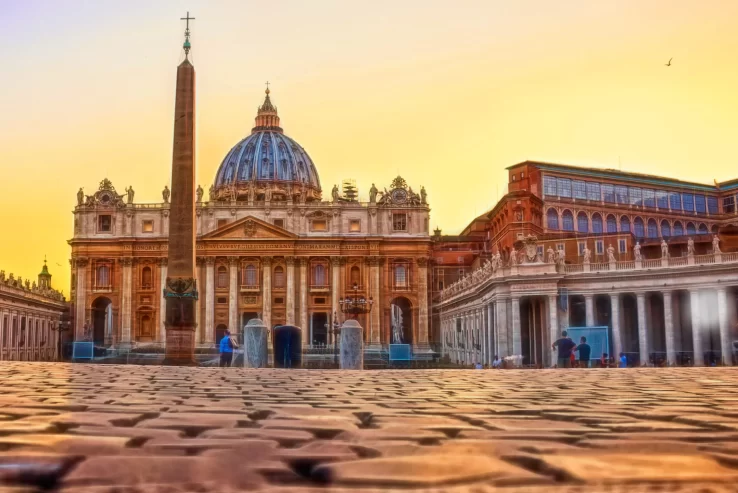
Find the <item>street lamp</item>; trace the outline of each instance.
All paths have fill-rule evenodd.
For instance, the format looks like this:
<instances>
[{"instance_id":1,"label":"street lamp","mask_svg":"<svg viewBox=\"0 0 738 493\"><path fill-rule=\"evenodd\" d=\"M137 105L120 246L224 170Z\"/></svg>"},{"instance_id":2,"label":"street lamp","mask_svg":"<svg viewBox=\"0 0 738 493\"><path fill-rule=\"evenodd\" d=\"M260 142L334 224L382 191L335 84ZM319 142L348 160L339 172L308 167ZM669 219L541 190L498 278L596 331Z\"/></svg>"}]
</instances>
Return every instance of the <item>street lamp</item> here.
<instances>
[{"instance_id":1,"label":"street lamp","mask_svg":"<svg viewBox=\"0 0 738 493\"><path fill-rule=\"evenodd\" d=\"M64 332L69 331L71 327L69 311L68 309L61 313L60 317L59 322L56 326L52 326L52 331L58 332L57 343L57 361L62 359L62 337Z\"/></svg>"},{"instance_id":2,"label":"street lamp","mask_svg":"<svg viewBox=\"0 0 738 493\"><path fill-rule=\"evenodd\" d=\"M363 296L358 294L358 286L355 282L353 285L353 296L346 295L345 297L339 300L340 309L344 314L348 314L352 316L355 320L359 314L370 313L374 302L371 296L368 300Z\"/></svg>"},{"instance_id":3,"label":"street lamp","mask_svg":"<svg viewBox=\"0 0 738 493\"><path fill-rule=\"evenodd\" d=\"M334 363L338 368L338 337L340 334L340 325L337 320L337 315L335 311L333 314L332 328L330 323L325 323L326 328L329 332L333 334L334 358Z\"/></svg>"}]
</instances>

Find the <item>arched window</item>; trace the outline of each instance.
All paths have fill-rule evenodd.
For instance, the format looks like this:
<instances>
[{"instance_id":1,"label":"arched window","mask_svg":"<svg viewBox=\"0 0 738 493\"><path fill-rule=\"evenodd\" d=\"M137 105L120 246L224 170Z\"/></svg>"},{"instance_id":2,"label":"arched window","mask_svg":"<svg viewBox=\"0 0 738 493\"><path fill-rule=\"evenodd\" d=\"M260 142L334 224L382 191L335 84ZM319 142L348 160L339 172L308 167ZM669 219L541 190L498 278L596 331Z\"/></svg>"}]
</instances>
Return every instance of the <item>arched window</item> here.
<instances>
[{"instance_id":1,"label":"arched window","mask_svg":"<svg viewBox=\"0 0 738 493\"><path fill-rule=\"evenodd\" d=\"M407 287L408 283L407 276L407 270L406 266L402 265L395 265L394 271L395 287L402 288Z\"/></svg>"},{"instance_id":2,"label":"arched window","mask_svg":"<svg viewBox=\"0 0 738 493\"><path fill-rule=\"evenodd\" d=\"M579 233L588 233L589 229L589 223L587 215L583 212L579 212L577 216L577 229Z\"/></svg>"},{"instance_id":3,"label":"arched window","mask_svg":"<svg viewBox=\"0 0 738 493\"><path fill-rule=\"evenodd\" d=\"M714 234L718 234L719 229L718 225L713 225L711 229L711 232Z\"/></svg>"},{"instance_id":4,"label":"arched window","mask_svg":"<svg viewBox=\"0 0 738 493\"><path fill-rule=\"evenodd\" d=\"M320 264L316 264L313 268L313 286L327 286L326 277L326 270L324 265Z\"/></svg>"},{"instance_id":5,"label":"arched window","mask_svg":"<svg viewBox=\"0 0 738 493\"><path fill-rule=\"evenodd\" d=\"M653 219L649 219L647 225L648 223L648 238L658 238L658 226L655 220Z\"/></svg>"},{"instance_id":6,"label":"arched window","mask_svg":"<svg viewBox=\"0 0 738 493\"><path fill-rule=\"evenodd\" d=\"M696 229L694 223L688 222L686 227L687 233L687 235L692 236L696 234Z\"/></svg>"},{"instance_id":7,"label":"arched window","mask_svg":"<svg viewBox=\"0 0 738 493\"><path fill-rule=\"evenodd\" d=\"M698 230L698 234L702 235L706 235L710 233L709 232L707 225L703 223L701 223Z\"/></svg>"},{"instance_id":8,"label":"arched window","mask_svg":"<svg viewBox=\"0 0 738 493\"><path fill-rule=\"evenodd\" d=\"M152 289L152 271L150 267L147 266L142 269L141 284L143 289Z\"/></svg>"},{"instance_id":9,"label":"arched window","mask_svg":"<svg viewBox=\"0 0 738 493\"><path fill-rule=\"evenodd\" d=\"M595 234L602 234L603 232L603 223L601 215L599 213L595 213L592 217L592 232Z\"/></svg>"},{"instance_id":10,"label":"arched window","mask_svg":"<svg viewBox=\"0 0 738 493\"><path fill-rule=\"evenodd\" d=\"M667 220L662 220L661 225L661 233L662 237L667 238L671 236L671 228Z\"/></svg>"},{"instance_id":11,"label":"arched window","mask_svg":"<svg viewBox=\"0 0 738 493\"><path fill-rule=\"evenodd\" d=\"M562 229L565 231L574 231L574 221L572 212L566 209L562 215Z\"/></svg>"},{"instance_id":12,"label":"arched window","mask_svg":"<svg viewBox=\"0 0 738 493\"><path fill-rule=\"evenodd\" d=\"M284 270L282 266L277 266L274 270L274 288L283 288L285 285L285 281Z\"/></svg>"},{"instance_id":13,"label":"arched window","mask_svg":"<svg viewBox=\"0 0 738 493\"><path fill-rule=\"evenodd\" d=\"M358 266L352 266L350 270L350 283L352 287L354 285L361 286L360 269Z\"/></svg>"},{"instance_id":14,"label":"arched window","mask_svg":"<svg viewBox=\"0 0 738 493\"><path fill-rule=\"evenodd\" d=\"M607 234L608 233L616 233L617 231L617 221L615 216L613 215L608 215L606 221Z\"/></svg>"},{"instance_id":15,"label":"arched window","mask_svg":"<svg viewBox=\"0 0 738 493\"><path fill-rule=\"evenodd\" d=\"M227 288L229 284L228 273L226 266L221 266L218 268L217 283L217 288Z\"/></svg>"},{"instance_id":16,"label":"arched window","mask_svg":"<svg viewBox=\"0 0 738 493\"><path fill-rule=\"evenodd\" d=\"M96 277L96 286L99 288L110 287L110 270L108 266L102 265L97 268Z\"/></svg>"},{"instance_id":17,"label":"arched window","mask_svg":"<svg viewBox=\"0 0 738 493\"><path fill-rule=\"evenodd\" d=\"M256 266L252 264L249 264L242 268L241 279L241 285L247 287L253 288L258 286L258 281L257 270Z\"/></svg>"},{"instance_id":18,"label":"arched window","mask_svg":"<svg viewBox=\"0 0 738 493\"><path fill-rule=\"evenodd\" d=\"M682 236L684 235L684 231L683 226L681 222L678 221L674 223L673 234L675 236Z\"/></svg>"},{"instance_id":19,"label":"arched window","mask_svg":"<svg viewBox=\"0 0 738 493\"><path fill-rule=\"evenodd\" d=\"M547 212L547 228L553 230L559 230L558 219L558 214L556 210L551 207Z\"/></svg>"},{"instance_id":20,"label":"arched window","mask_svg":"<svg viewBox=\"0 0 738 493\"><path fill-rule=\"evenodd\" d=\"M631 227L630 220L627 216L622 216L620 220L620 230L621 232L625 232L627 233L631 231Z\"/></svg>"},{"instance_id":21,"label":"arched window","mask_svg":"<svg viewBox=\"0 0 738 493\"><path fill-rule=\"evenodd\" d=\"M637 239L638 238L645 238L645 229L643 220L639 217L637 217L634 221L634 233Z\"/></svg>"}]
</instances>

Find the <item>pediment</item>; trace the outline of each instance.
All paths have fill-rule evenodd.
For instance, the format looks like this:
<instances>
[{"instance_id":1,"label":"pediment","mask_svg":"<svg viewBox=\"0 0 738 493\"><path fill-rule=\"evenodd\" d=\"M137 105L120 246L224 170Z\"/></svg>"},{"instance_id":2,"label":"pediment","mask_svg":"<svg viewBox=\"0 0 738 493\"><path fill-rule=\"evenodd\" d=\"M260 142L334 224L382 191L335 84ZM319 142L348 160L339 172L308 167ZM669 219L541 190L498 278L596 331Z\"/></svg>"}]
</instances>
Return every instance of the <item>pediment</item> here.
<instances>
[{"instance_id":1,"label":"pediment","mask_svg":"<svg viewBox=\"0 0 738 493\"><path fill-rule=\"evenodd\" d=\"M248 216L233 222L225 225L203 236L202 239L293 239L297 239L296 235L278 226L274 225L252 216Z\"/></svg>"}]
</instances>

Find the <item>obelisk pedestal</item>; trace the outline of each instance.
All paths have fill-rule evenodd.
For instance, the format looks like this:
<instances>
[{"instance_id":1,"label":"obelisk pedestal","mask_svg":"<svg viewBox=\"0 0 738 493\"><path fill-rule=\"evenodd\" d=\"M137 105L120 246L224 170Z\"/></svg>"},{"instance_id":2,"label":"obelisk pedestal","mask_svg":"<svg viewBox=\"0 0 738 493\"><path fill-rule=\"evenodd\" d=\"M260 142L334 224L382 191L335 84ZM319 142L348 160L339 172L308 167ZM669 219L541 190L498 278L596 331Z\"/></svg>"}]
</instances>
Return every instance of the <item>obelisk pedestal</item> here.
<instances>
[{"instance_id":1,"label":"obelisk pedestal","mask_svg":"<svg viewBox=\"0 0 738 493\"><path fill-rule=\"evenodd\" d=\"M343 324L341 328L340 341L340 369L363 370L363 329L357 320L351 319L347 319Z\"/></svg>"},{"instance_id":2,"label":"obelisk pedestal","mask_svg":"<svg viewBox=\"0 0 738 493\"><path fill-rule=\"evenodd\" d=\"M263 368L268 366L268 333L267 328L260 319L251 319L244 327L243 339L244 343L244 367L251 368Z\"/></svg>"}]
</instances>

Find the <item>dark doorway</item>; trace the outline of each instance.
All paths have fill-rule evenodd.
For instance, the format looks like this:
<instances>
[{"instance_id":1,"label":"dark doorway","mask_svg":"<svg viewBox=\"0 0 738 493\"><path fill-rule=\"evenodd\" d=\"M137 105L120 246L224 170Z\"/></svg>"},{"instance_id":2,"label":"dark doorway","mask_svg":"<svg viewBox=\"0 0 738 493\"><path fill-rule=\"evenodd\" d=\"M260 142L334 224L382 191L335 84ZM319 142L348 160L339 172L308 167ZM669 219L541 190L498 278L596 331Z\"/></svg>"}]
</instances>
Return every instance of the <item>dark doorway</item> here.
<instances>
[{"instance_id":1,"label":"dark doorway","mask_svg":"<svg viewBox=\"0 0 738 493\"><path fill-rule=\"evenodd\" d=\"M250 320L259 318L259 316L257 312L244 312L241 317L242 321L241 328L245 327L247 325Z\"/></svg>"},{"instance_id":2,"label":"dark doorway","mask_svg":"<svg viewBox=\"0 0 738 493\"><path fill-rule=\"evenodd\" d=\"M399 297L392 300L390 308L391 334L391 342L395 344L413 344L412 307L410 301L404 297Z\"/></svg>"},{"instance_id":3,"label":"dark doorway","mask_svg":"<svg viewBox=\"0 0 738 493\"><path fill-rule=\"evenodd\" d=\"M626 294L621 297L622 306L621 319L622 320L621 327L622 351L627 354L628 364L635 366L640 364L638 321L637 306L636 296L630 294Z\"/></svg>"},{"instance_id":4,"label":"dark doorway","mask_svg":"<svg viewBox=\"0 0 738 493\"><path fill-rule=\"evenodd\" d=\"M92 326L93 324L92 335L94 345L101 346L105 345L107 334L112 334L112 304L111 300L105 297L100 297L95 300L92 305Z\"/></svg>"},{"instance_id":5,"label":"dark doorway","mask_svg":"<svg viewBox=\"0 0 738 493\"><path fill-rule=\"evenodd\" d=\"M570 327L586 327L586 312L585 299L583 295L570 295Z\"/></svg>"},{"instance_id":6,"label":"dark doorway","mask_svg":"<svg viewBox=\"0 0 738 493\"><path fill-rule=\"evenodd\" d=\"M218 344L218 346L225 335L226 330L228 330L226 325L222 324L221 324L216 327L216 344Z\"/></svg>"},{"instance_id":7,"label":"dark doorway","mask_svg":"<svg viewBox=\"0 0 738 493\"><path fill-rule=\"evenodd\" d=\"M312 313L311 322L311 345L326 345L328 341L327 332L328 314L323 312Z\"/></svg>"}]
</instances>

